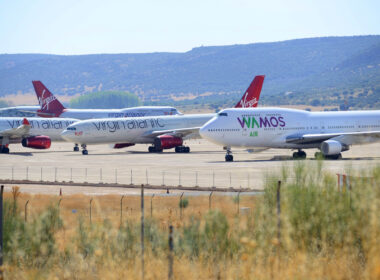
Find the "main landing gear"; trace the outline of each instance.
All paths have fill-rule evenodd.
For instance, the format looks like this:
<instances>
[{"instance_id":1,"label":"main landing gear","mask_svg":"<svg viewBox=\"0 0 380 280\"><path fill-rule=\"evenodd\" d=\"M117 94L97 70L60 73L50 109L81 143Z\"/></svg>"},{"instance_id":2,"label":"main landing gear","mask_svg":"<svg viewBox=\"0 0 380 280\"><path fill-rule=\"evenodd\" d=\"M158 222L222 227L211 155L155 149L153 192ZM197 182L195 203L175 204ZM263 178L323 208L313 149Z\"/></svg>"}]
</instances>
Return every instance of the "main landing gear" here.
<instances>
[{"instance_id":1,"label":"main landing gear","mask_svg":"<svg viewBox=\"0 0 380 280\"><path fill-rule=\"evenodd\" d=\"M161 149L156 148L158 147L153 146L149 146L148 149L149 153L156 153L164 151Z\"/></svg>"},{"instance_id":2,"label":"main landing gear","mask_svg":"<svg viewBox=\"0 0 380 280\"><path fill-rule=\"evenodd\" d=\"M227 147L226 150L225 161L227 162L231 162L233 161L233 157L232 152L230 147Z\"/></svg>"},{"instance_id":3,"label":"main landing gear","mask_svg":"<svg viewBox=\"0 0 380 280\"><path fill-rule=\"evenodd\" d=\"M337 160L342 159L342 155L341 153L333 155L323 155L323 153L321 152L316 152L315 154L315 158L318 159L324 159Z\"/></svg>"},{"instance_id":4,"label":"main landing gear","mask_svg":"<svg viewBox=\"0 0 380 280\"><path fill-rule=\"evenodd\" d=\"M304 151L300 150L297 150L299 151L293 153L293 159L306 159L306 153Z\"/></svg>"},{"instance_id":5,"label":"main landing gear","mask_svg":"<svg viewBox=\"0 0 380 280\"><path fill-rule=\"evenodd\" d=\"M175 147L175 152L178 153L189 153L190 151L190 147L186 146L179 146Z\"/></svg>"},{"instance_id":6,"label":"main landing gear","mask_svg":"<svg viewBox=\"0 0 380 280\"><path fill-rule=\"evenodd\" d=\"M190 151L190 147L184 146L176 146L175 148L175 152L178 153L189 153ZM158 153L163 151L162 147L161 149L160 149L155 146L149 146L148 149L149 153Z\"/></svg>"},{"instance_id":7,"label":"main landing gear","mask_svg":"<svg viewBox=\"0 0 380 280\"><path fill-rule=\"evenodd\" d=\"M9 148L6 146L2 146L4 145L0 146L0 153L8 154L9 152Z\"/></svg>"},{"instance_id":8,"label":"main landing gear","mask_svg":"<svg viewBox=\"0 0 380 280\"><path fill-rule=\"evenodd\" d=\"M82 150L82 155L88 155L88 150L85 148L87 147L86 144L81 144Z\"/></svg>"},{"instance_id":9,"label":"main landing gear","mask_svg":"<svg viewBox=\"0 0 380 280\"><path fill-rule=\"evenodd\" d=\"M78 152L79 151L79 147L78 144L75 144L74 148L73 149L74 152Z\"/></svg>"}]
</instances>

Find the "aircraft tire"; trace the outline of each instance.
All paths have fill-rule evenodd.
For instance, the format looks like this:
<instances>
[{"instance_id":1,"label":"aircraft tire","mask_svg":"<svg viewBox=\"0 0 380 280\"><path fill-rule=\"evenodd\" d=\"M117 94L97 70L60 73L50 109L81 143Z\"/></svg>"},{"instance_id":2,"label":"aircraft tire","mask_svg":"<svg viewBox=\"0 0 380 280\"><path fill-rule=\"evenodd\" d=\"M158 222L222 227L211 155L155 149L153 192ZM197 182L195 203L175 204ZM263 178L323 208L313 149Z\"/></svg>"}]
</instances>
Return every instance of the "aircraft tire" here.
<instances>
[{"instance_id":1,"label":"aircraft tire","mask_svg":"<svg viewBox=\"0 0 380 280\"><path fill-rule=\"evenodd\" d=\"M189 153L190 151L190 147L185 147L185 153Z\"/></svg>"},{"instance_id":2,"label":"aircraft tire","mask_svg":"<svg viewBox=\"0 0 380 280\"><path fill-rule=\"evenodd\" d=\"M88 150L82 150L82 155L88 155Z\"/></svg>"},{"instance_id":3,"label":"aircraft tire","mask_svg":"<svg viewBox=\"0 0 380 280\"><path fill-rule=\"evenodd\" d=\"M155 152L154 151L154 147L153 146L149 146L148 149L149 153Z\"/></svg>"},{"instance_id":4,"label":"aircraft tire","mask_svg":"<svg viewBox=\"0 0 380 280\"><path fill-rule=\"evenodd\" d=\"M226 155L225 157L225 161L228 162L232 162L233 160L233 156L231 155Z\"/></svg>"},{"instance_id":5,"label":"aircraft tire","mask_svg":"<svg viewBox=\"0 0 380 280\"><path fill-rule=\"evenodd\" d=\"M76 145L73 149L74 152L78 152L79 151L79 147L77 146Z\"/></svg>"},{"instance_id":6,"label":"aircraft tire","mask_svg":"<svg viewBox=\"0 0 380 280\"><path fill-rule=\"evenodd\" d=\"M8 154L9 152L9 148L4 146L1 148L1 153Z\"/></svg>"}]
</instances>

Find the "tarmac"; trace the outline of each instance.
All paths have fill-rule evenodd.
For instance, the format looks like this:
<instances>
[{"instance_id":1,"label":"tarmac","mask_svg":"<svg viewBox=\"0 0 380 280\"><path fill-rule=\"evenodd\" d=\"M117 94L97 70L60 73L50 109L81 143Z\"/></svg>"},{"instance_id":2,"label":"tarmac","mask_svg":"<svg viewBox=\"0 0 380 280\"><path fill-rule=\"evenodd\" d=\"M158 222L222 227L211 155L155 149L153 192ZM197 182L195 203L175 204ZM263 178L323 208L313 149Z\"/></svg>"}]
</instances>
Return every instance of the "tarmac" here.
<instances>
[{"instance_id":1,"label":"tarmac","mask_svg":"<svg viewBox=\"0 0 380 280\"><path fill-rule=\"evenodd\" d=\"M113 149L108 145L95 145L87 147L89 154L85 156L80 152L73 152L73 144L54 142L49 150L36 150L25 148L20 145L16 144L10 146L10 154L1 154L0 171L0 179L29 180L37 182L33 185L19 185L22 192L38 194L58 194L61 188L65 194L76 194L81 193L89 195L120 194L138 195L140 190L115 187L115 183L120 184L146 184L163 186L161 190L147 190L147 194L161 194L166 192L165 186L185 186L192 187L197 186L207 188L247 188L259 190L264 188L268 175L280 178L281 170L285 167L290 170L301 161L291 160L292 150L271 149L256 153L251 153L244 149L233 149L234 162L224 162L225 151L221 147L202 139L186 141L186 145L190 146L191 152L187 154L175 153L173 149L158 153L148 153L148 145L138 145L122 149ZM354 146L348 151L344 152L342 160L324 160L323 169L333 174L340 173L348 173L354 170L359 171L363 174L371 168L380 165L380 143L366 145ZM38 181L45 181L103 183L112 184L112 186L94 188L86 186L59 186L39 185ZM300 163L312 166L318 164L314 157L315 149L305 150L308 158ZM6 191L10 191L11 185L6 185ZM180 188L172 193L182 193Z\"/></svg>"}]
</instances>

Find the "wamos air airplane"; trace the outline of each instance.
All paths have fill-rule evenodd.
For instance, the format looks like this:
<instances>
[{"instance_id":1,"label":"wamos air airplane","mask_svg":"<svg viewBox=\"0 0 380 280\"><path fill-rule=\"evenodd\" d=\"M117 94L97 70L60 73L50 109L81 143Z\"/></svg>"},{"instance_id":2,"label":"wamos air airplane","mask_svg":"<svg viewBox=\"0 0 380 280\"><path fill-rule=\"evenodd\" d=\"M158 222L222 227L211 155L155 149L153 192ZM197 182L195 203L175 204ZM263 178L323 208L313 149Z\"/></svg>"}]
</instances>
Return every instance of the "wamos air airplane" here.
<instances>
[{"instance_id":1,"label":"wamos air airplane","mask_svg":"<svg viewBox=\"0 0 380 280\"><path fill-rule=\"evenodd\" d=\"M40 118L16 118L7 117L3 118L0 118L0 153L9 153L9 144L21 143L25 147L37 149L48 149L51 145L51 141L64 141L61 136L61 132L76 121L75 119L59 118L46 119Z\"/></svg>"},{"instance_id":2,"label":"wamos air airplane","mask_svg":"<svg viewBox=\"0 0 380 280\"><path fill-rule=\"evenodd\" d=\"M74 118L80 120L99 118L110 118L133 117L153 116L164 115L175 115L180 114L175 107L163 106L145 106L117 109L69 109L64 107L59 101L44 85L41 81L32 81L40 106L40 110L37 111L37 116L51 118L51 117Z\"/></svg>"},{"instance_id":3,"label":"wamos air airplane","mask_svg":"<svg viewBox=\"0 0 380 280\"><path fill-rule=\"evenodd\" d=\"M183 140L199 137L199 128L216 115L214 114L199 114L197 115L181 115L148 117L126 118L96 119L80 121L68 127L62 133L62 137L68 141L81 144L82 148L82 155L88 155L87 144L108 144L119 143L120 147L126 147L131 145L148 143L153 144L148 150L150 152L160 152L165 149L175 148L176 153L189 152L190 148L183 145ZM236 105L238 109L246 106L253 107L257 106L264 78L264 76L257 76L253 81L241 99Z\"/></svg>"},{"instance_id":4,"label":"wamos air airplane","mask_svg":"<svg viewBox=\"0 0 380 280\"><path fill-rule=\"evenodd\" d=\"M234 161L231 152L231 147L262 148L274 148L295 149L299 151L293 153L293 158L306 158L306 154L303 149L316 148L321 151L315 155L331 159L340 159L342 151L347 151L351 145L376 142L380 142L380 111L355 111L333 112L310 112L299 110L276 108L237 109L233 108L220 111L216 116L205 124L200 130L200 135L204 138L227 148L226 161Z\"/></svg>"}]
</instances>

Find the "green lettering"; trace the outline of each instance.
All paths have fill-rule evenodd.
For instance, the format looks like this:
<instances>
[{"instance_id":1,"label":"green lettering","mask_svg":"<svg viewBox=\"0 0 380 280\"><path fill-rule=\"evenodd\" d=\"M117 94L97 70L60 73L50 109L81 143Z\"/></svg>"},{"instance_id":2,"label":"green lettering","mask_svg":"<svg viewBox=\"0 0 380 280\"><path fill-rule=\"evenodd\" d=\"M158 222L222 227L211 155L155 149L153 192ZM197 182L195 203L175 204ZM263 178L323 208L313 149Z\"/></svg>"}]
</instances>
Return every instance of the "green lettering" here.
<instances>
[{"instance_id":1,"label":"green lettering","mask_svg":"<svg viewBox=\"0 0 380 280\"><path fill-rule=\"evenodd\" d=\"M245 122L245 126L246 124L248 129L249 128L251 123L251 118L248 118L248 122L247 120L244 116L243 119L244 124Z\"/></svg>"}]
</instances>

